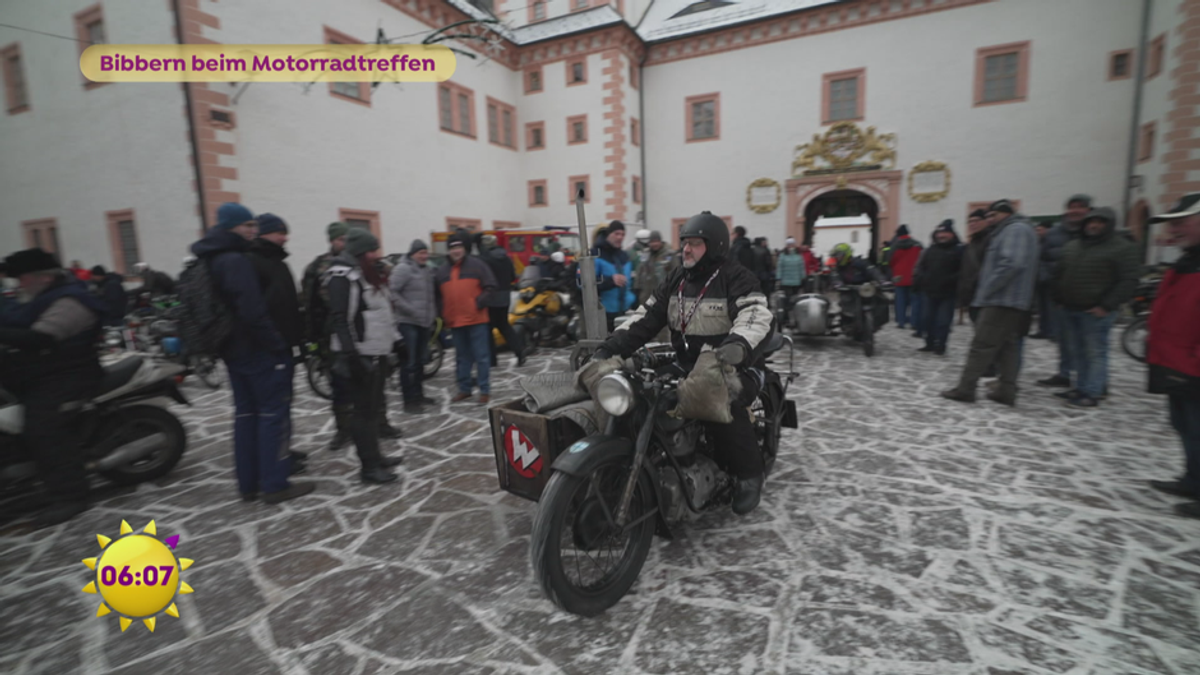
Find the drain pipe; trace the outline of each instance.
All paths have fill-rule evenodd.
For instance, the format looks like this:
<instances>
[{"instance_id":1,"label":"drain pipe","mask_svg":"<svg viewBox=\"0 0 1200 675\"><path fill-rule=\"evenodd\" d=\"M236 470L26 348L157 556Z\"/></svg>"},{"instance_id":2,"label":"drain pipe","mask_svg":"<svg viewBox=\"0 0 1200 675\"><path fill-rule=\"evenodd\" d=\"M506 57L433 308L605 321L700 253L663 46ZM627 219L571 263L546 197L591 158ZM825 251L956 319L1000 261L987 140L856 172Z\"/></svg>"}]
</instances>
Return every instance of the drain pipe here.
<instances>
[{"instance_id":1,"label":"drain pipe","mask_svg":"<svg viewBox=\"0 0 1200 675\"><path fill-rule=\"evenodd\" d=\"M649 47L647 46L638 64L639 94L639 136L641 184L642 216L643 227L649 227L650 220L648 216L648 183L646 171L646 140L647 136L644 132L646 121L644 110L644 92L646 85L644 78L644 65L648 57ZM670 232L666 236L670 238Z\"/></svg>"},{"instance_id":2,"label":"drain pipe","mask_svg":"<svg viewBox=\"0 0 1200 675\"><path fill-rule=\"evenodd\" d=\"M200 237L204 236L207 230L206 219L207 213L201 159L195 117L195 106L188 82L181 83L184 93L189 139L192 154L194 175L200 215ZM180 0L171 0L175 13L175 24L177 36L177 44L184 45L184 23Z\"/></svg>"},{"instance_id":3,"label":"drain pipe","mask_svg":"<svg viewBox=\"0 0 1200 675\"><path fill-rule=\"evenodd\" d=\"M1136 62L1135 90L1127 160L1126 181L1123 208L1125 227L1128 228L1131 217L1131 208L1133 187L1132 182L1137 162L1137 154L1140 137L1140 117L1142 104L1146 63L1148 57L1147 46L1152 6L1152 0L1143 0L1141 30ZM1143 241L1148 240L1149 231L1143 233Z\"/></svg>"}]
</instances>

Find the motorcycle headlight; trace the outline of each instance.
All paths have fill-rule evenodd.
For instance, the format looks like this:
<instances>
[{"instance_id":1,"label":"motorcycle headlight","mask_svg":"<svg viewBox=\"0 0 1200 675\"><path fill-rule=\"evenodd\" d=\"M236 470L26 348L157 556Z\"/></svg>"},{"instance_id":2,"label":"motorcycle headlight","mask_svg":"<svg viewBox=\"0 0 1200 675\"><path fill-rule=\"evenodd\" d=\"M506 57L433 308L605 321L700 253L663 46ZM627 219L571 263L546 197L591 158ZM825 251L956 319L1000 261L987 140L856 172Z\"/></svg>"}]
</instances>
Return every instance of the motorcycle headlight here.
<instances>
[{"instance_id":1,"label":"motorcycle headlight","mask_svg":"<svg viewBox=\"0 0 1200 675\"><path fill-rule=\"evenodd\" d=\"M877 287L873 284L865 284L860 286L858 290L861 297L868 298L873 297L877 292Z\"/></svg>"},{"instance_id":2,"label":"motorcycle headlight","mask_svg":"<svg viewBox=\"0 0 1200 675\"><path fill-rule=\"evenodd\" d=\"M622 374L612 373L603 377L596 385L596 397L599 404L608 414L619 417L627 413L633 407L634 395L632 386Z\"/></svg>"}]
</instances>

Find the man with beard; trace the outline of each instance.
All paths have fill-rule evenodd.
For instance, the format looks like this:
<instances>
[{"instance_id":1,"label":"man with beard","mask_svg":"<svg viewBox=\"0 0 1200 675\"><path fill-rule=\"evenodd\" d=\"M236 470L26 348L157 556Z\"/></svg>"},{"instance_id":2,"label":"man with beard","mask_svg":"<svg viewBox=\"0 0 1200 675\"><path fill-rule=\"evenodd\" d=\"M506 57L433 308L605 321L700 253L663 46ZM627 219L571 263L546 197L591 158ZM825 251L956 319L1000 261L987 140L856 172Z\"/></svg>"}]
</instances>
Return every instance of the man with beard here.
<instances>
[{"instance_id":1,"label":"man with beard","mask_svg":"<svg viewBox=\"0 0 1200 675\"><path fill-rule=\"evenodd\" d=\"M762 368L762 354L772 332L772 316L757 277L730 257L729 232L724 221L707 210L688 220L681 228L682 267L671 274L645 303L598 348L592 361L578 373L579 381L588 388L601 374L614 368L613 357L626 357L654 338L664 327L670 328L670 339L680 365L692 373L688 379L728 365L737 371L727 392L710 392L700 396L713 406L730 406L731 423L705 422L705 428L717 458L737 479L732 508L739 516L751 512L760 501L765 469L747 408L758 395L758 383L745 368ZM679 387L683 400L686 382Z\"/></svg>"},{"instance_id":2,"label":"man with beard","mask_svg":"<svg viewBox=\"0 0 1200 675\"><path fill-rule=\"evenodd\" d=\"M1066 211L1061 220L1046 235L1041 248L1040 261L1050 266L1051 277L1055 273L1055 269L1063 257L1067 244L1081 237L1083 219L1091 211L1092 198L1085 194L1075 194L1067 200ZM1071 386L1071 375L1076 369L1073 363L1074 355L1068 342L1062 339L1063 308L1053 300L1050 304L1051 323L1059 349L1059 372L1055 375L1036 382L1041 386L1062 388Z\"/></svg>"}]
</instances>

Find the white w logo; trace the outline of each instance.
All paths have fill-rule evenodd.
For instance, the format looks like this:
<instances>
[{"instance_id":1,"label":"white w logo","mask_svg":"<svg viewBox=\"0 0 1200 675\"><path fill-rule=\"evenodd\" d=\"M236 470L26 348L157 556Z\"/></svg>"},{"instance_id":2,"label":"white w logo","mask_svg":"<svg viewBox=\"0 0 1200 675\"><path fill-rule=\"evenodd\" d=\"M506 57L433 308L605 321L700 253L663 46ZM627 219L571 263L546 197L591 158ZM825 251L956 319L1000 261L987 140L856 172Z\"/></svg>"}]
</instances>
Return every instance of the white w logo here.
<instances>
[{"instance_id":1,"label":"white w logo","mask_svg":"<svg viewBox=\"0 0 1200 675\"><path fill-rule=\"evenodd\" d=\"M527 445L523 437L520 432L515 426L510 429L510 440L513 450L512 459L513 463L523 469L528 469L532 464L538 460L539 454L533 446Z\"/></svg>"}]
</instances>

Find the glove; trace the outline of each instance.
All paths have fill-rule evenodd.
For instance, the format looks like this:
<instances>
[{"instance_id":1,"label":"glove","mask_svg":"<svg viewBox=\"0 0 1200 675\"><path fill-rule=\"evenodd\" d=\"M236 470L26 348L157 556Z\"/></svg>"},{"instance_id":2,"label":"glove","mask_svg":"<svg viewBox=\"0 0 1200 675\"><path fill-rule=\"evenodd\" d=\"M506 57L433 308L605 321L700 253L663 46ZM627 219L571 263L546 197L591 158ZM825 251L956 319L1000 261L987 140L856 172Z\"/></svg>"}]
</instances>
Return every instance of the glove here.
<instances>
[{"instance_id":1,"label":"glove","mask_svg":"<svg viewBox=\"0 0 1200 675\"><path fill-rule=\"evenodd\" d=\"M621 368L623 360L618 357L609 357L603 359L593 358L588 362L575 374L575 387L592 395L596 384L603 377Z\"/></svg>"},{"instance_id":2,"label":"glove","mask_svg":"<svg viewBox=\"0 0 1200 675\"><path fill-rule=\"evenodd\" d=\"M741 382L734 367L720 363L717 353L712 350L700 354L694 367L685 380L680 383L677 390L679 402L677 407L668 413L673 417L726 424L733 422L731 403L742 393Z\"/></svg>"},{"instance_id":3,"label":"glove","mask_svg":"<svg viewBox=\"0 0 1200 675\"><path fill-rule=\"evenodd\" d=\"M745 360L748 352L740 342L729 342L720 346L717 350L718 359L722 364L726 364L735 368L741 365Z\"/></svg>"}]
</instances>

